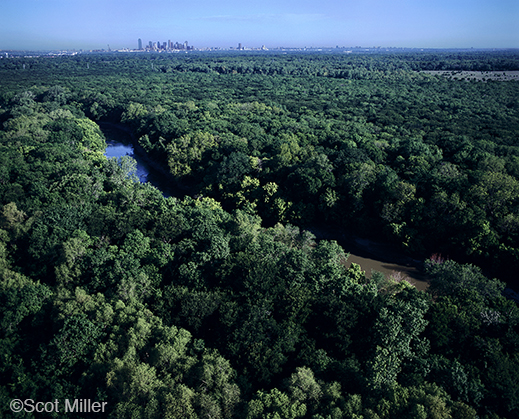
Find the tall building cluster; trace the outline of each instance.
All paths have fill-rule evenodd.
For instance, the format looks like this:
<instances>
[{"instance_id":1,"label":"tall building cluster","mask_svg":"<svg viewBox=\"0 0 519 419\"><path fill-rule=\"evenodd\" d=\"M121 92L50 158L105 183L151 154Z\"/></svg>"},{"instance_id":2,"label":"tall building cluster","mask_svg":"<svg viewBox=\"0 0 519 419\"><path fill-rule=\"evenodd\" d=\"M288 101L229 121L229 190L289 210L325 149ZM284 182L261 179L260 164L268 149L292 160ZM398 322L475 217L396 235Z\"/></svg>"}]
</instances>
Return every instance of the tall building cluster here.
<instances>
[{"instance_id":1,"label":"tall building cluster","mask_svg":"<svg viewBox=\"0 0 519 419\"><path fill-rule=\"evenodd\" d=\"M183 43L175 42L175 43L170 40L161 43L160 41L155 42L151 41L143 48L142 40L138 39L138 50L155 51L159 51L182 50L192 50L193 46L188 45L188 40Z\"/></svg>"}]
</instances>

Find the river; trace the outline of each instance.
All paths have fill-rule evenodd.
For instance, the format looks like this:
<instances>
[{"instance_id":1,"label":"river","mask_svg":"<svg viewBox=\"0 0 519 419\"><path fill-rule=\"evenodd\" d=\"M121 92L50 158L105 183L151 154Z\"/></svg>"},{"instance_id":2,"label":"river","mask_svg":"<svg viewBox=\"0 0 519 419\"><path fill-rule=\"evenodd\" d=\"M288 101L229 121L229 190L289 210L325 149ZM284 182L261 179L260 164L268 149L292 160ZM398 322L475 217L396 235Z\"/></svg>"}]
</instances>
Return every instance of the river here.
<instances>
[{"instance_id":1,"label":"river","mask_svg":"<svg viewBox=\"0 0 519 419\"><path fill-rule=\"evenodd\" d=\"M319 239L327 239L336 240L350 255L348 259L348 266L352 263L359 264L369 277L372 270L378 271L388 275L398 272L404 274L417 289L422 290L426 289L428 285L424 274L417 268L421 263L393 250L389 245L361 238L347 236L323 227L308 228ZM106 138L107 147L104 155L109 158L115 157L117 158L128 155L137 161L137 175L141 183L149 182L160 190L165 197L183 197L188 191L179 187L172 180L162 169L148 160L145 155L135 151L130 130L125 125L106 122L98 122L100 127Z\"/></svg>"},{"instance_id":2,"label":"river","mask_svg":"<svg viewBox=\"0 0 519 419\"><path fill-rule=\"evenodd\" d=\"M328 228L323 226L307 228L319 239L336 240L346 252L350 255L347 262L348 267L353 263L359 264L369 278L371 275L371 271L377 271L389 275L399 272L405 277L418 289L423 291L429 286L425 274L418 268L422 265L421 261L413 259L399 251L395 250L393 246L380 242L351 235L344 234L339 231Z\"/></svg>"},{"instance_id":3,"label":"river","mask_svg":"<svg viewBox=\"0 0 519 419\"><path fill-rule=\"evenodd\" d=\"M136 174L141 183L150 183L162 192L164 197L182 197L188 192L176 184L170 175L164 173L164 169L147 159L144 152L136 152L131 132L127 127L121 124L106 122L97 122L105 137L107 146L104 155L108 158L127 156L131 157L137 162L137 169Z\"/></svg>"}]
</instances>

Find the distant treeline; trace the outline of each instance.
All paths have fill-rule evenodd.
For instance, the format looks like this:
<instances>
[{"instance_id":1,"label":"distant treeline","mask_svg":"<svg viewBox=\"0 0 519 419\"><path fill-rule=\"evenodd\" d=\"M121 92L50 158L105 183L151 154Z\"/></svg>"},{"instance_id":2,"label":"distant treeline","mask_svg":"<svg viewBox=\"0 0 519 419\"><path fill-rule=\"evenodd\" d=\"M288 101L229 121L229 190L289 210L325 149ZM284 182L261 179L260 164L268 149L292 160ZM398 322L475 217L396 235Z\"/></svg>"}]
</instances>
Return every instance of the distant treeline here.
<instances>
[{"instance_id":1,"label":"distant treeline","mask_svg":"<svg viewBox=\"0 0 519 419\"><path fill-rule=\"evenodd\" d=\"M452 52L438 53L424 52L404 53L364 54L354 53L316 54L290 52L286 54L276 53L258 53L250 52L244 55L226 54L211 52L198 52L180 56L174 55L120 53L115 54L89 54L72 56L5 59L0 61L0 68L12 70L20 69L31 70L52 70L54 75L72 71L78 74L102 74L110 71L138 73L153 70L167 73L176 72L193 72L227 74L246 74L306 76L310 75L349 79L367 79L378 78L399 69L405 71L439 70L462 71L506 71L519 70L518 54L516 50L498 50L500 51Z\"/></svg>"}]
</instances>

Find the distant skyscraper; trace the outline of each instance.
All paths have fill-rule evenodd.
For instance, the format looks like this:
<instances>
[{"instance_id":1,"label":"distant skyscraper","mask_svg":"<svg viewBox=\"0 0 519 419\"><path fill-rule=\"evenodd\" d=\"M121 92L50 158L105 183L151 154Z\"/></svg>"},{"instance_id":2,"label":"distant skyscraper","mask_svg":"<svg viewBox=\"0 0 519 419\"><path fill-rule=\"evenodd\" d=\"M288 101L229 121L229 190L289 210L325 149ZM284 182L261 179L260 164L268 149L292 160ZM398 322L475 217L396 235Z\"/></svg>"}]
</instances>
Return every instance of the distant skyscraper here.
<instances>
[{"instance_id":1,"label":"distant skyscraper","mask_svg":"<svg viewBox=\"0 0 519 419\"><path fill-rule=\"evenodd\" d=\"M141 50L142 50L142 41L139 37L138 42L138 49Z\"/></svg>"}]
</instances>

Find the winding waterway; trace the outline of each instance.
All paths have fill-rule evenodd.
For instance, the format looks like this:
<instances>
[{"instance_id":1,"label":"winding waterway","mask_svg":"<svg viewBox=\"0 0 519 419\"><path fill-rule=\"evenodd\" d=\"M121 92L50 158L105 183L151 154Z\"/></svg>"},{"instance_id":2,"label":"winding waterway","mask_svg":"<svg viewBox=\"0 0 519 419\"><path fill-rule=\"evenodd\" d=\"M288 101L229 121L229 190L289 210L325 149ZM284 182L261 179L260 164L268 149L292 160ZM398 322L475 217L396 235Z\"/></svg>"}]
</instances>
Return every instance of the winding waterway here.
<instances>
[{"instance_id":1,"label":"winding waterway","mask_svg":"<svg viewBox=\"0 0 519 419\"><path fill-rule=\"evenodd\" d=\"M104 155L108 158L130 156L136 161L137 165L136 175L141 183L150 183L162 192L164 197L181 197L186 195L186 190L182 189L173 181L169 175L164 173L164 169L147 159L145 155L135 151L134 140L128 127L121 124L106 122L97 122L105 136L107 145Z\"/></svg>"},{"instance_id":2,"label":"winding waterway","mask_svg":"<svg viewBox=\"0 0 519 419\"><path fill-rule=\"evenodd\" d=\"M424 276L417 267L419 262L393 250L387 245L365 239L347 236L328 229L315 227L308 229L319 239L330 239L335 240L349 253L348 264L354 263L359 264L369 277L373 270L389 275L395 272L400 272L407 276L417 289L424 290L427 286L427 282ZM100 127L106 138L107 147L104 155L109 158L115 157L130 156L137 162L137 175L141 183L148 182L160 190L165 197L183 197L187 191L178 187L164 171L164 170L151 162L143 155L135 151L133 138L129 129L123 125L105 122L99 122Z\"/></svg>"}]
</instances>

